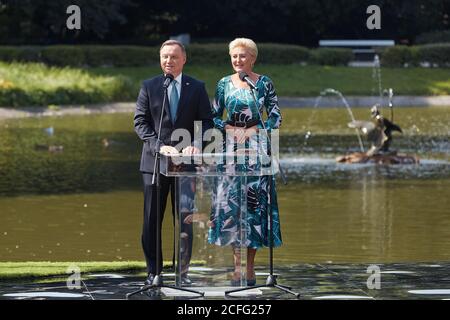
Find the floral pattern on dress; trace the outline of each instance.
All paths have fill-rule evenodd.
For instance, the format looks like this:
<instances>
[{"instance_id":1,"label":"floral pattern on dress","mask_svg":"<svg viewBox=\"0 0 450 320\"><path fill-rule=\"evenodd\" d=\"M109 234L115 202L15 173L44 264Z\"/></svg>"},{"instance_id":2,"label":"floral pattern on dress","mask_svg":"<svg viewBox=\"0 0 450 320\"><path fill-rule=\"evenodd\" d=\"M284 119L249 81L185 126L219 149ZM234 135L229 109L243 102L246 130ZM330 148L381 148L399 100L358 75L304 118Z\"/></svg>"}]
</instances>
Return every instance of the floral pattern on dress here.
<instances>
[{"instance_id":1,"label":"floral pattern on dress","mask_svg":"<svg viewBox=\"0 0 450 320\"><path fill-rule=\"evenodd\" d=\"M274 176L251 176L244 178L232 176L221 176L216 178L216 183L214 183L211 216L211 221L208 238L208 242L222 246L228 245L239 247L259 248L270 245L268 229L268 212L273 216L273 247L281 246L282 242L276 189ZM250 122L250 120L259 119L266 111L267 119L264 123L268 131L279 128L282 119L275 90L271 79L266 76L261 75L256 83L257 88L256 97L259 104L259 112L249 89L238 88L234 86L230 76L222 78L217 85L215 99L213 106L214 119L215 127L219 129L225 134L225 120ZM224 152L231 152L236 151L236 144L227 142L228 137L224 138ZM241 219L241 202L247 207L247 215ZM252 140L244 144L246 148L252 145ZM224 111L226 111L227 119L222 119ZM260 122L258 128L264 128ZM241 199L244 195L246 199Z\"/></svg>"}]
</instances>

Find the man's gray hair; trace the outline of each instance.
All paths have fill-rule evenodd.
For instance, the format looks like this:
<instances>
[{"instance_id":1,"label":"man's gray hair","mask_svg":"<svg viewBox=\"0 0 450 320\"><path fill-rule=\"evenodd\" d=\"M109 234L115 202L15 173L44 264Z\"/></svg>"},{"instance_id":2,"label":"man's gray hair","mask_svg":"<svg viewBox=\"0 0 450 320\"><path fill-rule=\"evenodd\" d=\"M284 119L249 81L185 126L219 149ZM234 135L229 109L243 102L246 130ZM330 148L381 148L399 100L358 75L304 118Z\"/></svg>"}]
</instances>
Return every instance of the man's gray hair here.
<instances>
[{"instance_id":1,"label":"man's gray hair","mask_svg":"<svg viewBox=\"0 0 450 320\"><path fill-rule=\"evenodd\" d=\"M184 55L186 55L186 50L183 44L180 42L176 40L167 40L162 44L160 48L160 53L164 46L173 45L178 45L181 49Z\"/></svg>"}]
</instances>

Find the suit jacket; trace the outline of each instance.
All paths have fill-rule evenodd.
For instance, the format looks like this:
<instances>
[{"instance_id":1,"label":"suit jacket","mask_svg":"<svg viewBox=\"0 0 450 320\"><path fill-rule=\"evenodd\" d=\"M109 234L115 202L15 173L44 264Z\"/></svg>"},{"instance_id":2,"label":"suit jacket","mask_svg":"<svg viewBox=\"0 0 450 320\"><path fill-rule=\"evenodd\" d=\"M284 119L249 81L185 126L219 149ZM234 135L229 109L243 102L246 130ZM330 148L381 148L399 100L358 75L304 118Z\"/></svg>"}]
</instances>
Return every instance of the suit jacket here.
<instances>
[{"instance_id":1,"label":"suit jacket","mask_svg":"<svg viewBox=\"0 0 450 320\"><path fill-rule=\"evenodd\" d=\"M193 78L183 74L182 77L181 90L175 123L173 124L170 116L169 105L169 101L166 95L166 101L162 120L160 140L162 145L176 145L177 142L171 142L171 134L175 129L182 128L188 130L193 140L194 137L194 121L202 121L202 134L208 129L214 127L213 116L211 107L204 83ZM152 173L153 171L155 156L155 151L164 95L163 83L164 79L164 75L159 75L143 82L138 96L134 118L134 123L135 131L141 140L144 142L142 152L140 167L140 171Z\"/></svg>"}]
</instances>

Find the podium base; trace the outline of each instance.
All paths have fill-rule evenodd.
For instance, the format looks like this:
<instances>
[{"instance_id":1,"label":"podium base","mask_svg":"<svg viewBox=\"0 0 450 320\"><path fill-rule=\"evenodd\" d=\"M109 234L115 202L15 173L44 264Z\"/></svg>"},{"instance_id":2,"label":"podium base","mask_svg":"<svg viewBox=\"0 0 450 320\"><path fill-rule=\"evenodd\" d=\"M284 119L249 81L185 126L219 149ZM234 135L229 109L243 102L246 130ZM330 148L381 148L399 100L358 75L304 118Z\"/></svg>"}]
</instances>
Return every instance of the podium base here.
<instances>
[{"instance_id":1,"label":"podium base","mask_svg":"<svg viewBox=\"0 0 450 320\"><path fill-rule=\"evenodd\" d=\"M258 288L276 288L280 290L293 295L298 299L300 298L300 293L297 293L291 290L291 287L286 286L282 285L279 285L276 280L277 276L273 275L269 275L264 285L260 285L250 286L242 288L231 290L225 292L225 295L230 295L230 294Z\"/></svg>"},{"instance_id":2,"label":"podium base","mask_svg":"<svg viewBox=\"0 0 450 320\"><path fill-rule=\"evenodd\" d=\"M204 296L204 292L200 292L195 290L189 289L182 287L166 285L163 284L162 276L158 275L156 276L155 276L152 284L150 285L146 285L140 288L140 289L130 293L126 294L126 298L127 300L132 296L146 291L155 289L168 288L174 290L182 291L196 294L202 297Z\"/></svg>"}]
</instances>

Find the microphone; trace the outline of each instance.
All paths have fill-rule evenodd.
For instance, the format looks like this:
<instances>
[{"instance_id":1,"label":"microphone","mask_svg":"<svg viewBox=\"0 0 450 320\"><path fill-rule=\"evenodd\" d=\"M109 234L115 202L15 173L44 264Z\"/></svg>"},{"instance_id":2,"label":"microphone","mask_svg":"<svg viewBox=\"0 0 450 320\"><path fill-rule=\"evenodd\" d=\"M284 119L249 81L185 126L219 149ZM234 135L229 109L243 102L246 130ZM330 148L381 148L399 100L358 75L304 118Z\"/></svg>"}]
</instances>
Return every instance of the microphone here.
<instances>
[{"instance_id":1,"label":"microphone","mask_svg":"<svg viewBox=\"0 0 450 320\"><path fill-rule=\"evenodd\" d=\"M254 82L252 81L247 73L243 71L240 71L239 73L239 77L241 81L247 82L251 89L256 90L257 90L257 88Z\"/></svg>"},{"instance_id":2,"label":"microphone","mask_svg":"<svg viewBox=\"0 0 450 320\"><path fill-rule=\"evenodd\" d=\"M171 74L166 74L164 75L165 79L163 84L163 88L166 89L167 89L170 84L174 79L174 76Z\"/></svg>"}]
</instances>

